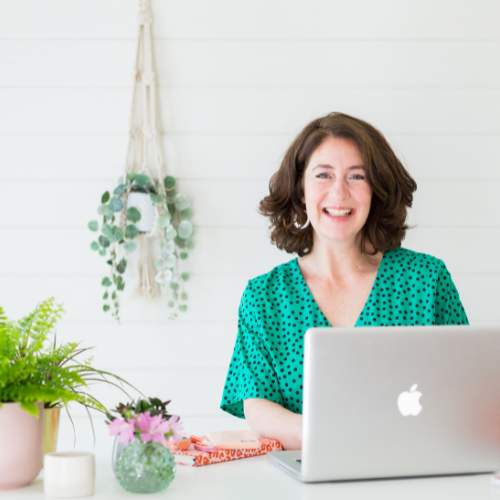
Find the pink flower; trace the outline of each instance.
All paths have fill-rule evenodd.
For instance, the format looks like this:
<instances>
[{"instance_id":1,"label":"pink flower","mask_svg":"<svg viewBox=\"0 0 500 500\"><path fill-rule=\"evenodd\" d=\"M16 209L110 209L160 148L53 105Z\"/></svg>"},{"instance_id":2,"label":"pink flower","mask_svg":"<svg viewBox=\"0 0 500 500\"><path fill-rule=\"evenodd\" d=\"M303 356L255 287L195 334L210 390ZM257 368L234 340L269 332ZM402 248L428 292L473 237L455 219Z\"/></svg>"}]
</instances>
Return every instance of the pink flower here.
<instances>
[{"instance_id":1,"label":"pink flower","mask_svg":"<svg viewBox=\"0 0 500 500\"><path fill-rule=\"evenodd\" d=\"M170 421L164 420L160 414L153 417L150 416L150 412L146 412L138 415L137 420L138 427L142 431L141 436L141 440L144 442L152 441L160 443L167 441L165 434L169 434L171 431L171 426Z\"/></svg>"},{"instance_id":2,"label":"pink flower","mask_svg":"<svg viewBox=\"0 0 500 500\"><path fill-rule=\"evenodd\" d=\"M136 424L134 420L131 421L121 420L117 418L113 422L108 425L110 435L120 435L118 441L126 446L130 443L135 443L136 440L134 434Z\"/></svg>"},{"instance_id":3,"label":"pink flower","mask_svg":"<svg viewBox=\"0 0 500 500\"><path fill-rule=\"evenodd\" d=\"M181 439L181 435L178 433L184 429L182 422L178 422L180 416L174 415L167 421L170 427L171 434L168 436L173 438L173 440L177 441Z\"/></svg>"}]
</instances>

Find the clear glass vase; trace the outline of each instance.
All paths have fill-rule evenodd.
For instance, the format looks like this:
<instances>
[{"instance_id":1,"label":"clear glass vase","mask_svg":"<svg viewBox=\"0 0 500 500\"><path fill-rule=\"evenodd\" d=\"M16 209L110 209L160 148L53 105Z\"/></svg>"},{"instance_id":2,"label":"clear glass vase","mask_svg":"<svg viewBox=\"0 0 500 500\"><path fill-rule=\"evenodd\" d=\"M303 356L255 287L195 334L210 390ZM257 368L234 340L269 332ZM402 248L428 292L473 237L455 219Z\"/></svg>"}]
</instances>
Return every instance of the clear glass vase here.
<instances>
[{"instance_id":1,"label":"clear glass vase","mask_svg":"<svg viewBox=\"0 0 500 500\"><path fill-rule=\"evenodd\" d=\"M174 455L162 444L149 441L148 443L136 442L125 447L119 454L116 461L115 475L123 488L128 491L135 493L152 493L161 491L167 488L173 479L175 474L175 466Z\"/></svg>"}]
</instances>

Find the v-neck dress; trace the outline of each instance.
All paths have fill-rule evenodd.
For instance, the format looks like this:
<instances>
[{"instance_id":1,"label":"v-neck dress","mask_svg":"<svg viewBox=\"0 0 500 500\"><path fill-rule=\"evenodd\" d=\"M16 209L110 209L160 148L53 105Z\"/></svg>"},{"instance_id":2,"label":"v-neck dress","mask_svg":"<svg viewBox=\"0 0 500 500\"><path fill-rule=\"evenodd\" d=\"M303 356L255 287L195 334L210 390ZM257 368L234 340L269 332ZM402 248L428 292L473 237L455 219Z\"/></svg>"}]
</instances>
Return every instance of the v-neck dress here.
<instances>
[{"instance_id":1,"label":"v-neck dress","mask_svg":"<svg viewBox=\"0 0 500 500\"><path fill-rule=\"evenodd\" d=\"M297 259L276 267L270 272L249 281L242 298L239 310L238 333L224 388L221 407L224 411L244 419L243 400L251 398L262 398L278 403L294 413L302 414L303 368L303 357L304 335L308 328L331 326L316 303L302 275ZM469 324L457 290L443 261L432 256L399 247L388 251L383 256L370 295L354 327L385 326L444 325Z\"/></svg>"}]
</instances>

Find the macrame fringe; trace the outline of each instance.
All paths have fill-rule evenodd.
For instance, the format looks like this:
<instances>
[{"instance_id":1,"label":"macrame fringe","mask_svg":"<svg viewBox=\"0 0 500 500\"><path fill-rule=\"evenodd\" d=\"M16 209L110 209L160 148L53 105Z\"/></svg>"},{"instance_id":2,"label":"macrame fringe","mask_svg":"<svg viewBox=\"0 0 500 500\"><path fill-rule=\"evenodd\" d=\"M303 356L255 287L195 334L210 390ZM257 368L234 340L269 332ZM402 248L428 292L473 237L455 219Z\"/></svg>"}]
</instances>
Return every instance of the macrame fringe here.
<instances>
[{"instance_id":1,"label":"macrame fringe","mask_svg":"<svg viewBox=\"0 0 500 500\"><path fill-rule=\"evenodd\" d=\"M153 299L157 296L158 290L158 286L155 280L155 270L150 258L149 241L147 238L141 238L141 256L138 263L139 283L134 294L135 296L149 300Z\"/></svg>"}]
</instances>

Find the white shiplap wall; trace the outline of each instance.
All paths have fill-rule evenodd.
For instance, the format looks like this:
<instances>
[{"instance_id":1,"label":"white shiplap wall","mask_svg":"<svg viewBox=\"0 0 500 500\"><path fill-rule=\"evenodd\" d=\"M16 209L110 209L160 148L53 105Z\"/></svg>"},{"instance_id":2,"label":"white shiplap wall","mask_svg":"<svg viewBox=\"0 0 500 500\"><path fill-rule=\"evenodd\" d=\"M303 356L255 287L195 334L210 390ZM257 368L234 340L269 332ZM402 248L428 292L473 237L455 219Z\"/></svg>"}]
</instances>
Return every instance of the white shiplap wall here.
<instances>
[{"instance_id":1,"label":"white shiplap wall","mask_svg":"<svg viewBox=\"0 0 500 500\"><path fill-rule=\"evenodd\" d=\"M180 179L180 187L194 199L197 247L188 262L194 275L189 283L190 312L175 323L168 322L164 298L148 304L129 297L135 275L131 265L128 290L122 301L122 326L115 325L102 311L100 281L105 265L88 247L93 235L85 227L94 214L101 193L114 186L125 159L137 2L133 0L0 0L0 235L0 304L15 318L31 310L39 300L52 295L65 304L67 314L58 332L62 338L96 346L95 364L120 374L150 394L173 399L172 410L183 416L191 432L245 426L217 409L235 336L238 302L247 280L291 258L268 244L266 222L255 210L289 141L311 119L336 109L368 120L385 133L419 184L409 222L419 226L410 232L404 246L441 257L448 264L471 322L500 322L499 298L500 189L500 2L493 0L355 0L344 2L333 0L153 0L155 44L164 145L169 171ZM87 446L91 429L78 409L74 409L80 447ZM102 421L97 424L98 443L110 447ZM100 388L97 393L110 405L118 396ZM71 439L68 421L63 420L62 440Z\"/></svg>"}]
</instances>

